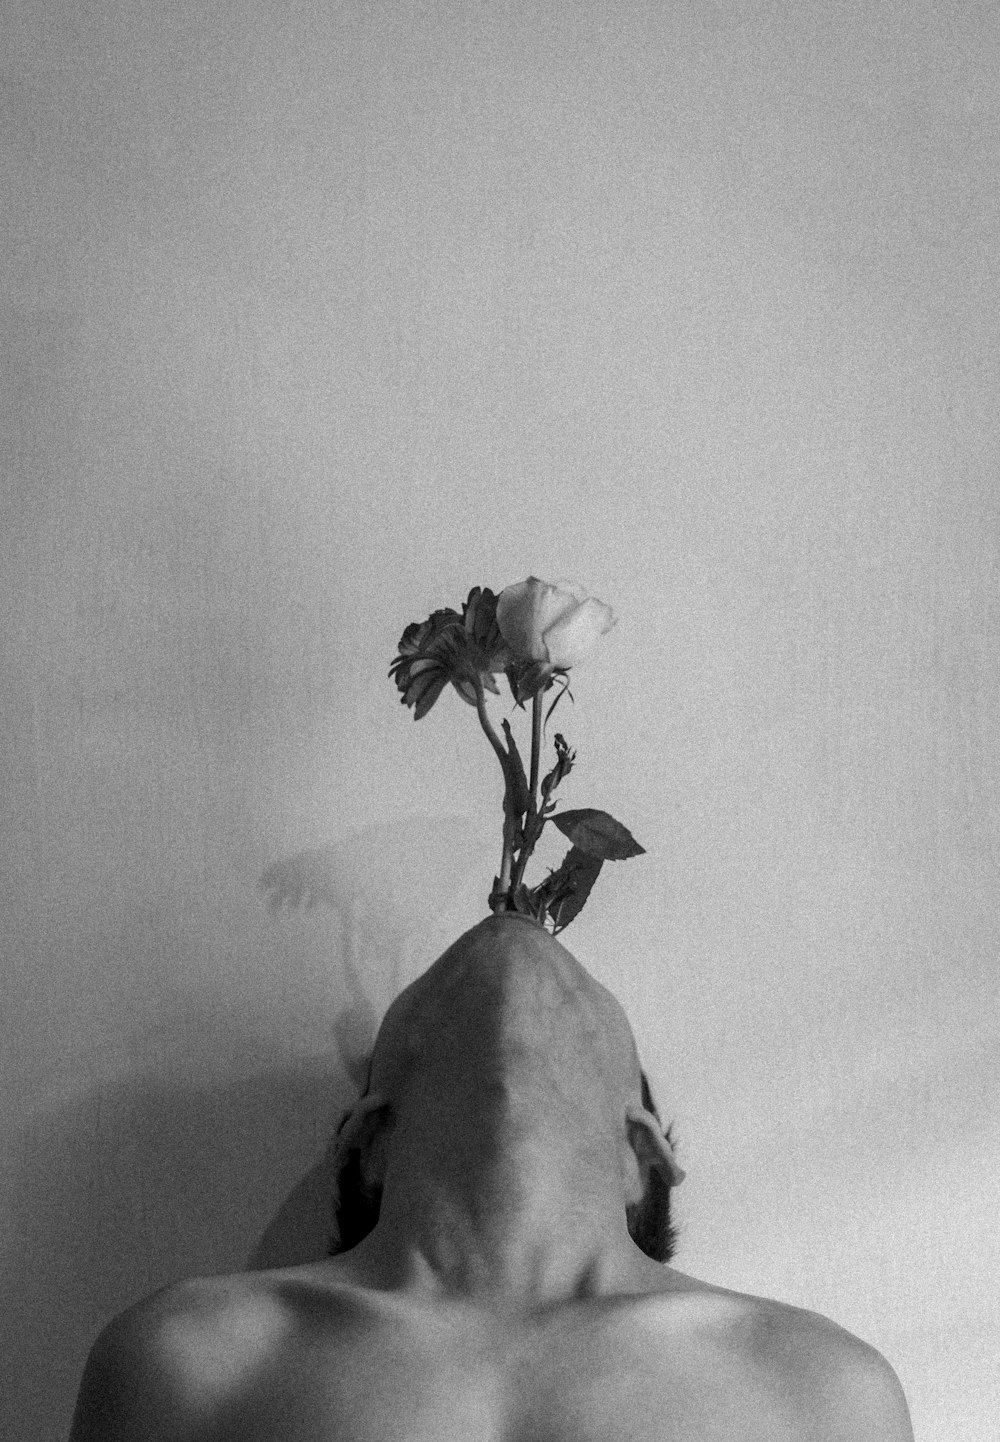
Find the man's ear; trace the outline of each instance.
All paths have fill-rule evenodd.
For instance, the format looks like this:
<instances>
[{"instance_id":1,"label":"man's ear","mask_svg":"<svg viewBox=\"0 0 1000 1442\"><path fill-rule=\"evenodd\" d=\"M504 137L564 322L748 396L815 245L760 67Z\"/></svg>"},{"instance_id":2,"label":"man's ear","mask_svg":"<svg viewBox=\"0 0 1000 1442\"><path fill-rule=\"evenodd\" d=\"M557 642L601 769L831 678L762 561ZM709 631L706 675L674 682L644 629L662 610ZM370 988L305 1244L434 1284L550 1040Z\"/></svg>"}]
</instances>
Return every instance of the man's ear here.
<instances>
[{"instance_id":1,"label":"man's ear","mask_svg":"<svg viewBox=\"0 0 1000 1442\"><path fill-rule=\"evenodd\" d=\"M683 1180L685 1174L678 1164L669 1140L663 1133L656 1118L642 1106L630 1105L626 1112L626 1126L629 1144L634 1155L641 1190L639 1197L627 1205L627 1217L630 1236L647 1255L660 1262L669 1261L674 1252L676 1237L670 1214L670 1191Z\"/></svg>"},{"instance_id":2,"label":"man's ear","mask_svg":"<svg viewBox=\"0 0 1000 1442\"><path fill-rule=\"evenodd\" d=\"M333 1184L335 1235L331 1240L330 1256L348 1250L358 1244L376 1225L380 1212L387 1142L392 1128L391 1108L379 1092L369 1092L362 1096L344 1116L329 1150Z\"/></svg>"},{"instance_id":3,"label":"man's ear","mask_svg":"<svg viewBox=\"0 0 1000 1442\"><path fill-rule=\"evenodd\" d=\"M658 1119L644 1107L633 1104L626 1109L626 1119L630 1143L640 1163L647 1162L666 1171L671 1186L679 1185L687 1175L677 1161L671 1142L661 1129Z\"/></svg>"}]
</instances>

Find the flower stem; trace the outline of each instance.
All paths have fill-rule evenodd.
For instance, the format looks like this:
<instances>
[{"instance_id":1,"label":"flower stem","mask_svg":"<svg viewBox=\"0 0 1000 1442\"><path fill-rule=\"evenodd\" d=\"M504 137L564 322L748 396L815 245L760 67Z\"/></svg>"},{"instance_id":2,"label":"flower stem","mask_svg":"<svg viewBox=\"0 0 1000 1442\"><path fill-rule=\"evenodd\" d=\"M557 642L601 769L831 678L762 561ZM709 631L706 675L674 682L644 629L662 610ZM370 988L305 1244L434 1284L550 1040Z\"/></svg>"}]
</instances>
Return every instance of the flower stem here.
<instances>
[{"instance_id":1,"label":"flower stem","mask_svg":"<svg viewBox=\"0 0 1000 1442\"><path fill-rule=\"evenodd\" d=\"M507 909L512 877L514 843L518 828L518 819L514 807L514 788L510 757L490 721L486 707L485 694L481 679L477 677L475 682L477 714L482 728L497 756L504 776L504 789L503 810L504 814L502 858L498 883L490 897L491 908L497 913Z\"/></svg>"},{"instance_id":2,"label":"flower stem","mask_svg":"<svg viewBox=\"0 0 1000 1442\"><path fill-rule=\"evenodd\" d=\"M476 696L476 708L480 723L498 758L504 776L505 788L509 790L509 757L491 722L486 708L484 687L478 677L475 684Z\"/></svg>"},{"instance_id":3,"label":"flower stem","mask_svg":"<svg viewBox=\"0 0 1000 1442\"><path fill-rule=\"evenodd\" d=\"M523 827L523 839L516 866L513 873L512 890L516 892L521 883L527 863L544 826L544 818L539 819L538 790L542 726L542 691L536 691L532 699L532 733L529 782L528 808Z\"/></svg>"},{"instance_id":4,"label":"flower stem","mask_svg":"<svg viewBox=\"0 0 1000 1442\"><path fill-rule=\"evenodd\" d=\"M532 734L530 764L529 793L532 812L537 808L536 797L538 785L542 727L541 690L535 692L532 701Z\"/></svg>"}]
</instances>

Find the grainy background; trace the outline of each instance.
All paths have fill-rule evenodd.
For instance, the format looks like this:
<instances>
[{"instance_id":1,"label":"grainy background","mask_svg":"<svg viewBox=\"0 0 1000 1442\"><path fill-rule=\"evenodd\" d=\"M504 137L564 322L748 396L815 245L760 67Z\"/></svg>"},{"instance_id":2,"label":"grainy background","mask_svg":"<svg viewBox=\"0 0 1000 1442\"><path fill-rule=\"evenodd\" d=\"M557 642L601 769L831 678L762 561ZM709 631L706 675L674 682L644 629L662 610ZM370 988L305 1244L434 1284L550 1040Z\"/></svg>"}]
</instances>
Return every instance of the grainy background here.
<instances>
[{"instance_id":1,"label":"grainy background","mask_svg":"<svg viewBox=\"0 0 1000 1442\"><path fill-rule=\"evenodd\" d=\"M498 856L499 775L471 714L452 693L416 728L384 676L402 625L482 584L569 574L615 605L622 622L576 679L559 723L580 752L565 802L606 806L630 826L649 855L607 870L567 942L627 1005L665 1110L676 1118L689 1179L679 1197L685 1270L820 1309L885 1350L905 1381L920 1442L987 1442L997 1421L998 465L1000 21L986 0L456 2L3 0L2 788L2 1435L40 1442L63 1436L87 1346L112 1312L173 1277L241 1266L295 1184L320 1158L372 1025L394 992L480 914ZM319 899L272 917L258 880L274 864L278 893ZM316 1242L288 1218L270 1229L263 1253Z\"/></svg>"}]
</instances>

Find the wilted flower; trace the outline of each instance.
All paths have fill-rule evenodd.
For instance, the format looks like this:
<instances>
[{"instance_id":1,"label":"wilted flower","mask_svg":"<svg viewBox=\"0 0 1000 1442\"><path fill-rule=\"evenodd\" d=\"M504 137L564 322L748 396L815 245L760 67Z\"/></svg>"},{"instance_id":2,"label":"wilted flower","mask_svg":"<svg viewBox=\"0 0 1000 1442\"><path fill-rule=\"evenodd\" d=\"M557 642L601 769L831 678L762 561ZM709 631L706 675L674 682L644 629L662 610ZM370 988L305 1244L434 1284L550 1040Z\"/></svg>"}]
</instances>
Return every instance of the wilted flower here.
<instances>
[{"instance_id":1,"label":"wilted flower","mask_svg":"<svg viewBox=\"0 0 1000 1442\"><path fill-rule=\"evenodd\" d=\"M458 613L450 609L435 611L426 621L412 623L406 627L398 644L398 653L390 666L389 673L400 691L402 704L414 707L414 719L420 719L431 708L451 678L455 656L455 630L464 633Z\"/></svg>"},{"instance_id":2,"label":"wilted flower","mask_svg":"<svg viewBox=\"0 0 1000 1442\"><path fill-rule=\"evenodd\" d=\"M497 619L498 596L488 588L474 587L463 605L462 617L467 640L466 655L474 671L480 675L492 691L497 689L492 683L492 675L504 670L511 660L509 648L500 631Z\"/></svg>"},{"instance_id":3,"label":"wilted flower","mask_svg":"<svg viewBox=\"0 0 1000 1442\"><path fill-rule=\"evenodd\" d=\"M546 672L567 670L581 661L617 622L611 607L588 595L583 587L566 580L552 585L530 576L527 581L506 587L497 601L496 618L501 633L517 661L534 663Z\"/></svg>"},{"instance_id":4,"label":"wilted flower","mask_svg":"<svg viewBox=\"0 0 1000 1442\"><path fill-rule=\"evenodd\" d=\"M449 607L436 611L425 621L412 623L405 629L398 645L398 654L388 670L401 693L402 704L414 707L414 720L420 720L431 708L449 681L468 704L476 705L479 684L495 693L498 689L493 679L493 673L506 669L510 656L496 623L496 596L489 589L476 587L471 591L461 615Z\"/></svg>"}]
</instances>

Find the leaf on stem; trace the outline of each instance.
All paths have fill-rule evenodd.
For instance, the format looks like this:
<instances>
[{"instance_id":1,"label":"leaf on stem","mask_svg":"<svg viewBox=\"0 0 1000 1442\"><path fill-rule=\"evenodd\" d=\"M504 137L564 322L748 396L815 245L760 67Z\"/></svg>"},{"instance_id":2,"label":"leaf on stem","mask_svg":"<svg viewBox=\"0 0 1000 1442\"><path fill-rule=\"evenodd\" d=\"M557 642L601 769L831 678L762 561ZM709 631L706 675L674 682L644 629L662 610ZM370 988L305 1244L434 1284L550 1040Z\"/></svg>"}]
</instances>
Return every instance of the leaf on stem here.
<instances>
[{"instance_id":1,"label":"leaf on stem","mask_svg":"<svg viewBox=\"0 0 1000 1442\"><path fill-rule=\"evenodd\" d=\"M572 702L574 698L569 688L568 677L563 673L556 672L556 677L561 684L559 692L549 706L545 716L546 727L556 707L561 699L568 694Z\"/></svg>"},{"instance_id":2,"label":"leaf on stem","mask_svg":"<svg viewBox=\"0 0 1000 1442\"><path fill-rule=\"evenodd\" d=\"M592 857L608 860L628 859L643 854L645 849L638 844L627 829L607 813L593 808L582 808L558 813L550 818L554 825L581 851Z\"/></svg>"},{"instance_id":3,"label":"leaf on stem","mask_svg":"<svg viewBox=\"0 0 1000 1442\"><path fill-rule=\"evenodd\" d=\"M556 733L554 743L557 757L556 764L545 776L541 784L541 792L544 802L547 802L551 793L571 771L576 755L575 751L571 750L561 734Z\"/></svg>"},{"instance_id":4,"label":"leaf on stem","mask_svg":"<svg viewBox=\"0 0 1000 1442\"><path fill-rule=\"evenodd\" d=\"M546 879L528 895L536 916L543 919L546 912L552 917L554 934L565 928L582 909L599 874L603 864L603 859L589 854L574 845L567 853L558 869L550 873Z\"/></svg>"},{"instance_id":5,"label":"leaf on stem","mask_svg":"<svg viewBox=\"0 0 1000 1442\"><path fill-rule=\"evenodd\" d=\"M518 816L523 816L528 811L530 798L528 781L523 762L508 720L503 718L501 724L506 740L511 763L511 775L515 794L510 798Z\"/></svg>"},{"instance_id":6,"label":"leaf on stem","mask_svg":"<svg viewBox=\"0 0 1000 1442\"><path fill-rule=\"evenodd\" d=\"M523 709L524 702L552 684L552 667L545 662L514 659L505 668L512 695L518 707Z\"/></svg>"}]
</instances>

